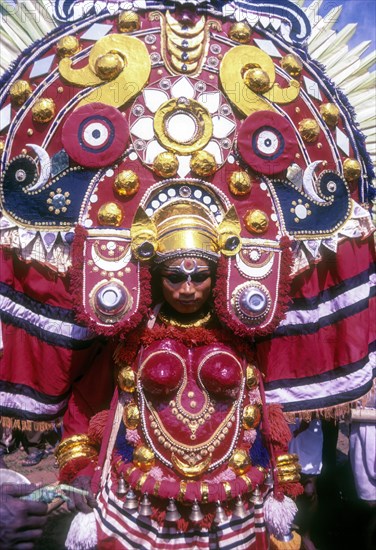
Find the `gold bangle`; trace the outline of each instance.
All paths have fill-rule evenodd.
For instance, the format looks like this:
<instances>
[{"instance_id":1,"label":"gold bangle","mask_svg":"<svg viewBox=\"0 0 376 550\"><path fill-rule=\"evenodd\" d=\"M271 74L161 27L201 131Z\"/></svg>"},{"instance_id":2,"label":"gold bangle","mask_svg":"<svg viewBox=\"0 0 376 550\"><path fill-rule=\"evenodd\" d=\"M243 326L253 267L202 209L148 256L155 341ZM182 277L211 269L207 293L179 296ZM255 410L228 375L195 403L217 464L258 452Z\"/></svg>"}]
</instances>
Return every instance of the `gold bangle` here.
<instances>
[{"instance_id":1,"label":"gold bangle","mask_svg":"<svg viewBox=\"0 0 376 550\"><path fill-rule=\"evenodd\" d=\"M252 482L247 475L244 474L238 477L243 480L247 485L247 492L249 492L253 490Z\"/></svg>"},{"instance_id":2,"label":"gold bangle","mask_svg":"<svg viewBox=\"0 0 376 550\"><path fill-rule=\"evenodd\" d=\"M231 485L228 481L224 481L226 482L222 482L222 484L226 494L226 498L229 499L231 499L232 498Z\"/></svg>"},{"instance_id":3,"label":"gold bangle","mask_svg":"<svg viewBox=\"0 0 376 550\"><path fill-rule=\"evenodd\" d=\"M147 471L146 473L143 473L137 482L135 486L135 490L140 491L143 484L145 483L146 479L148 476L149 475Z\"/></svg>"},{"instance_id":4,"label":"gold bangle","mask_svg":"<svg viewBox=\"0 0 376 550\"><path fill-rule=\"evenodd\" d=\"M177 500L181 502L185 499L184 498L187 488L187 482L183 481L180 481L180 487L178 497L177 495Z\"/></svg>"},{"instance_id":5,"label":"gold bangle","mask_svg":"<svg viewBox=\"0 0 376 550\"><path fill-rule=\"evenodd\" d=\"M60 443L55 454L58 464L60 469L64 468L67 463L72 460L78 458L95 458L98 454L97 445L92 441L88 435L84 434L76 435L69 438Z\"/></svg>"},{"instance_id":6,"label":"gold bangle","mask_svg":"<svg viewBox=\"0 0 376 550\"><path fill-rule=\"evenodd\" d=\"M202 503L206 503L208 502L209 494L209 486L207 482L201 482L200 487L201 497Z\"/></svg>"},{"instance_id":7,"label":"gold bangle","mask_svg":"<svg viewBox=\"0 0 376 550\"><path fill-rule=\"evenodd\" d=\"M160 485L161 485L161 481L159 480L157 480L154 486L153 492L153 496L158 497Z\"/></svg>"},{"instance_id":8,"label":"gold bangle","mask_svg":"<svg viewBox=\"0 0 376 550\"><path fill-rule=\"evenodd\" d=\"M281 474L283 475L278 475L278 481L281 482L296 482L300 481L300 475L298 474Z\"/></svg>"},{"instance_id":9,"label":"gold bangle","mask_svg":"<svg viewBox=\"0 0 376 550\"><path fill-rule=\"evenodd\" d=\"M276 460L278 466L285 463L288 464L293 462L297 462L300 460L299 459L297 454L285 454L277 457Z\"/></svg>"},{"instance_id":10,"label":"gold bangle","mask_svg":"<svg viewBox=\"0 0 376 550\"><path fill-rule=\"evenodd\" d=\"M59 444L57 449L56 454L57 455L61 452L65 451L68 447L75 446L78 444L84 444L93 445L92 441L87 434L79 434L70 437L64 440Z\"/></svg>"},{"instance_id":11,"label":"gold bangle","mask_svg":"<svg viewBox=\"0 0 376 550\"><path fill-rule=\"evenodd\" d=\"M286 464L282 465L277 465L278 475L299 473L300 469L301 471L301 466L298 464Z\"/></svg>"}]
</instances>

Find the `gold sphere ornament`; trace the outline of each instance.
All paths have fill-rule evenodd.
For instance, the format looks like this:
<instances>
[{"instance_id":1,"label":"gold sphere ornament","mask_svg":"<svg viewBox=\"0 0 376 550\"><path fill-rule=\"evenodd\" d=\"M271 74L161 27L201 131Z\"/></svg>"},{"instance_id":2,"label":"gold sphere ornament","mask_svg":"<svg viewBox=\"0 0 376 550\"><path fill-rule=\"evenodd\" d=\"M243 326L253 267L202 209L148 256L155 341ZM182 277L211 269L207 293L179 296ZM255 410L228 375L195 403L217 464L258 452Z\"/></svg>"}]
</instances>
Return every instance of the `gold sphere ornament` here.
<instances>
[{"instance_id":1,"label":"gold sphere ornament","mask_svg":"<svg viewBox=\"0 0 376 550\"><path fill-rule=\"evenodd\" d=\"M253 365L249 364L248 364L246 368L246 382L249 389L251 389L255 388L258 384L258 374L257 370Z\"/></svg>"},{"instance_id":2,"label":"gold sphere ornament","mask_svg":"<svg viewBox=\"0 0 376 550\"><path fill-rule=\"evenodd\" d=\"M246 450L240 449L235 449L229 462L229 467L238 475L242 475L246 473L250 469L251 465L251 460Z\"/></svg>"},{"instance_id":3,"label":"gold sphere ornament","mask_svg":"<svg viewBox=\"0 0 376 550\"><path fill-rule=\"evenodd\" d=\"M201 150L203 151L197 151L193 153L191 158L190 165L191 170L197 175L203 177L207 177L214 174L217 169L217 165L214 157L211 153Z\"/></svg>"},{"instance_id":4,"label":"gold sphere ornament","mask_svg":"<svg viewBox=\"0 0 376 550\"><path fill-rule=\"evenodd\" d=\"M124 197L131 197L135 195L139 189L140 184L139 179L137 175L134 171L130 170L124 170L119 172L114 181L113 186L115 191L119 196Z\"/></svg>"},{"instance_id":5,"label":"gold sphere ornament","mask_svg":"<svg viewBox=\"0 0 376 550\"><path fill-rule=\"evenodd\" d=\"M320 133L320 128L317 122L313 119L305 118L299 122L298 129L300 134L304 141L308 143L312 143L316 141Z\"/></svg>"},{"instance_id":6,"label":"gold sphere ornament","mask_svg":"<svg viewBox=\"0 0 376 550\"><path fill-rule=\"evenodd\" d=\"M338 124L339 116L340 113L338 108L335 104L331 103L325 103L320 106L320 115L321 113L323 119L329 127L334 127Z\"/></svg>"},{"instance_id":7,"label":"gold sphere ornament","mask_svg":"<svg viewBox=\"0 0 376 550\"><path fill-rule=\"evenodd\" d=\"M154 172L158 175L162 177L167 178L172 177L176 175L179 166L179 162L177 156L172 152L163 152L158 154L154 160L153 165Z\"/></svg>"},{"instance_id":8,"label":"gold sphere ornament","mask_svg":"<svg viewBox=\"0 0 376 550\"><path fill-rule=\"evenodd\" d=\"M117 77L121 72L124 68L124 61L122 57L118 53L114 52L109 52L105 54L98 57L95 62L95 72L98 77L105 81L109 81Z\"/></svg>"},{"instance_id":9,"label":"gold sphere ornament","mask_svg":"<svg viewBox=\"0 0 376 550\"><path fill-rule=\"evenodd\" d=\"M118 227L121 223L123 217L123 213L121 209L117 204L112 202L104 203L100 208L98 212L98 220L100 225L107 226L113 226Z\"/></svg>"},{"instance_id":10,"label":"gold sphere ornament","mask_svg":"<svg viewBox=\"0 0 376 550\"><path fill-rule=\"evenodd\" d=\"M37 100L32 108L32 117L35 122L46 123L53 119L55 115L55 105L54 101L50 98L41 98Z\"/></svg>"},{"instance_id":11,"label":"gold sphere ornament","mask_svg":"<svg viewBox=\"0 0 376 550\"><path fill-rule=\"evenodd\" d=\"M266 213L261 210L257 209L251 209L245 214L244 219L244 223L247 230L252 233L257 234L261 234L265 233L268 229L269 225L269 218Z\"/></svg>"},{"instance_id":12,"label":"gold sphere ornament","mask_svg":"<svg viewBox=\"0 0 376 550\"><path fill-rule=\"evenodd\" d=\"M361 166L359 162L355 159L351 158L346 158L343 164L343 171L344 177L347 182L353 182L359 179L361 175Z\"/></svg>"},{"instance_id":13,"label":"gold sphere ornament","mask_svg":"<svg viewBox=\"0 0 376 550\"><path fill-rule=\"evenodd\" d=\"M246 429L255 429L259 424L261 420L261 411L259 405L248 405L244 408L243 415L243 427Z\"/></svg>"},{"instance_id":14,"label":"gold sphere ornament","mask_svg":"<svg viewBox=\"0 0 376 550\"><path fill-rule=\"evenodd\" d=\"M24 80L16 80L11 86L9 91L12 103L18 106L22 106L32 93L32 89L28 81Z\"/></svg>"},{"instance_id":15,"label":"gold sphere ornament","mask_svg":"<svg viewBox=\"0 0 376 550\"><path fill-rule=\"evenodd\" d=\"M136 377L135 373L130 366L121 369L118 374L117 378L117 382L119 387L121 391L132 393L136 390Z\"/></svg>"},{"instance_id":16,"label":"gold sphere ornament","mask_svg":"<svg viewBox=\"0 0 376 550\"><path fill-rule=\"evenodd\" d=\"M81 48L79 40L74 36L64 36L58 41L56 46L57 50L57 53L60 58L69 57L74 55L79 52Z\"/></svg>"},{"instance_id":17,"label":"gold sphere ornament","mask_svg":"<svg viewBox=\"0 0 376 550\"><path fill-rule=\"evenodd\" d=\"M270 79L268 74L263 70L259 67L248 68L244 73L243 78L246 85L253 91L257 93L264 93L270 89Z\"/></svg>"},{"instance_id":18,"label":"gold sphere ornament","mask_svg":"<svg viewBox=\"0 0 376 550\"><path fill-rule=\"evenodd\" d=\"M149 471L155 464L155 456L153 451L146 446L140 445L135 450L133 456L133 461L134 465L140 469L145 472Z\"/></svg>"},{"instance_id":19,"label":"gold sphere ornament","mask_svg":"<svg viewBox=\"0 0 376 550\"><path fill-rule=\"evenodd\" d=\"M300 75L302 71L303 65L301 61L296 55L292 54L288 54L282 58L281 63L281 67L291 76L295 78L300 76Z\"/></svg>"},{"instance_id":20,"label":"gold sphere ornament","mask_svg":"<svg viewBox=\"0 0 376 550\"><path fill-rule=\"evenodd\" d=\"M252 186L252 182L250 177L248 173L244 171L235 171L230 174L228 180L228 184L230 192L236 196L242 196L248 194L250 191Z\"/></svg>"},{"instance_id":21,"label":"gold sphere ornament","mask_svg":"<svg viewBox=\"0 0 376 550\"><path fill-rule=\"evenodd\" d=\"M130 11L126 11L119 14L118 21L118 28L120 32L125 33L130 33L139 30L141 26L140 22L140 18L138 14L134 12Z\"/></svg>"},{"instance_id":22,"label":"gold sphere ornament","mask_svg":"<svg viewBox=\"0 0 376 550\"><path fill-rule=\"evenodd\" d=\"M134 429L138 426L140 419L140 413L138 407L135 403L129 403L125 406L123 414L123 419L124 423L128 429Z\"/></svg>"},{"instance_id":23,"label":"gold sphere ornament","mask_svg":"<svg viewBox=\"0 0 376 550\"><path fill-rule=\"evenodd\" d=\"M5 147L5 143L4 140L0 140L0 156L3 152Z\"/></svg>"},{"instance_id":24,"label":"gold sphere ornament","mask_svg":"<svg viewBox=\"0 0 376 550\"><path fill-rule=\"evenodd\" d=\"M249 42L251 35L251 30L250 26L246 23L242 22L238 22L231 25L228 35L231 39L237 42L244 44Z\"/></svg>"}]
</instances>

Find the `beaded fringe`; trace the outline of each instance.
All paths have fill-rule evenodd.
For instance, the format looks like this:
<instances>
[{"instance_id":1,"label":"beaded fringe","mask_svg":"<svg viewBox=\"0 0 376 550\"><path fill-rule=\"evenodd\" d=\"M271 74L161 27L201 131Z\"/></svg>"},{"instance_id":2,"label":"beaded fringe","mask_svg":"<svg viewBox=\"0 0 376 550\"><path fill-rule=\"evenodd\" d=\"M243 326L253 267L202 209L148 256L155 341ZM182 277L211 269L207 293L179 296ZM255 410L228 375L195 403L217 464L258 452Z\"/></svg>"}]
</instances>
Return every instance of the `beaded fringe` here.
<instances>
[{"instance_id":1,"label":"beaded fringe","mask_svg":"<svg viewBox=\"0 0 376 550\"><path fill-rule=\"evenodd\" d=\"M6 428L14 430L29 431L31 430L44 432L52 430L60 426L60 420L53 421L51 422L43 421L23 420L15 418L0 416L0 424L2 428Z\"/></svg>"}]
</instances>

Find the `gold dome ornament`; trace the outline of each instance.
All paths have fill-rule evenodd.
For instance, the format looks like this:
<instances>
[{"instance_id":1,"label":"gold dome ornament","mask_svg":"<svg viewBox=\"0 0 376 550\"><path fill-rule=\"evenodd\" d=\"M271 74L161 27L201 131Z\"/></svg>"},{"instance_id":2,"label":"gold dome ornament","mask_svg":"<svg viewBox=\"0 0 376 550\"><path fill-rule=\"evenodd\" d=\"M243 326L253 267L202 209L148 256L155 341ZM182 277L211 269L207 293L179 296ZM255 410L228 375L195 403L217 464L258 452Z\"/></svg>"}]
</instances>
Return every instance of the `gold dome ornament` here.
<instances>
[{"instance_id":1,"label":"gold dome ornament","mask_svg":"<svg viewBox=\"0 0 376 550\"><path fill-rule=\"evenodd\" d=\"M120 390L125 392L132 393L136 390L136 376L134 372L131 367L127 366L122 368L119 372L117 378L117 382Z\"/></svg>"},{"instance_id":2,"label":"gold dome ornament","mask_svg":"<svg viewBox=\"0 0 376 550\"><path fill-rule=\"evenodd\" d=\"M172 177L176 175L179 166L179 162L177 156L172 152L166 151L168 152L163 152L157 155L153 163L153 168L155 173L160 176L166 178Z\"/></svg>"},{"instance_id":3,"label":"gold dome ornament","mask_svg":"<svg viewBox=\"0 0 376 550\"><path fill-rule=\"evenodd\" d=\"M140 184L139 179L137 175L134 171L130 170L124 170L119 172L115 179L113 184L114 190L119 196L124 197L131 197L135 195L139 189Z\"/></svg>"},{"instance_id":4,"label":"gold dome ornament","mask_svg":"<svg viewBox=\"0 0 376 550\"><path fill-rule=\"evenodd\" d=\"M95 72L97 76L103 80L108 81L112 80L120 74L124 68L124 61L120 54L116 52L108 52L107 54L101 55L96 59L95 64Z\"/></svg>"},{"instance_id":5,"label":"gold dome ornament","mask_svg":"<svg viewBox=\"0 0 376 550\"><path fill-rule=\"evenodd\" d=\"M250 191L252 186L252 182L250 177L248 173L244 171L235 171L230 174L228 180L228 184L230 192L236 196L242 196L248 194Z\"/></svg>"},{"instance_id":6,"label":"gold dome ornament","mask_svg":"<svg viewBox=\"0 0 376 550\"><path fill-rule=\"evenodd\" d=\"M304 141L308 143L312 143L316 141L320 133L320 128L317 122L313 119L305 118L299 122L298 129L300 134Z\"/></svg>"},{"instance_id":7,"label":"gold dome ornament","mask_svg":"<svg viewBox=\"0 0 376 550\"><path fill-rule=\"evenodd\" d=\"M17 80L11 85L9 93L10 93L11 100L14 105L19 106L23 105L30 96L32 94L32 90L30 85L28 81L24 80Z\"/></svg>"},{"instance_id":8,"label":"gold dome ornament","mask_svg":"<svg viewBox=\"0 0 376 550\"><path fill-rule=\"evenodd\" d=\"M192 171L197 175L201 177L207 177L213 175L217 169L217 165L214 156L210 153L206 151L197 151L192 155L190 163L190 167Z\"/></svg>"},{"instance_id":9,"label":"gold dome ornament","mask_svg":"<svg viewBox=\"0 0 376 550\"><path fill-rule=\"evenodd\" d=\"M124 408L123 415L123 419L125 426L129 429L134 429L138 426L140 419L140 413L138 407L135 403L128 403Z\"/></svg>"},{"instance_id":10,"label":"gold dome ornament","mask_svg":"<svg viewBox=\"0 0 376 550\"><path fill-rule=\"evenodd\" d=\"M238 475L243 475L248 471L251 466L251 461L249 456L246 450L240 449L235 449L230 459L229 463L229 467Z\"/></svg>"},{"instance_id":11,"label":"gold dome ornament","mask_svg":"<svg viewBox=\"0 0 376 550\"><path fill-rule=\"evenodd\" d=\"M74 36L64 36L58 41L56 46L57 50L57 53L60 58L69 57L73 56L81 50L80 41Z\"/></svg>"},{"instance_id":12,"label":"gold dome ornament","mask_svg":"<svg viewBox=\"0 0 376 550\"><path fill-rule=\"evenodd\" d=\"M361 166L359 162L355 159L351 158L347 158L343 163L343 171L344 177L347 182L353 182L359 179L361 175Z\"/></svg>"},{"instance_id":13,"label":"gold dome ornament","mask_svg":"<svg viewBox=\"0 0 376 550\"><path fill-rule=\"evenodd\" d=\"M53 119L55 115L55 105L54 101L50 98L39 98L35 103L32 109L32 117L35 122L42 123L46 123Z\"/></svg>"},{"instance_id":14,"label":"gold dome ornament","mask_svg":"<svg viewBox=\"0 0 376 550\"><path fill-rule=\"evenodd\" d=\"M246 429L255 429L259 424L261 420L261 411L259 405L248 405L244 408L243 415L243 427Z\"/></svg>"},{"instance_id":15,"label":"gold dome ornament","mask_svg":"<svg viewBox=\"0 0 376 550\"><path fill-rule=\"evenodd\" d=\"M295 78L299 76L301 76L300 75L302 71L303 65L301 61L296 55L292 54L288 54L282 58L281 63L281 67L291 76Z\"/></svg>"},{"instance_id":16,"label":"gold dome ornament","mask_svg":"<svg viewBox=\"0 0 376 550\"><path fill-rule=\"evenodd\" d=\"M130 11L126 11L119 14L118 19L118 28L121 33L130 33L139 30L141 26L140 21L139 15L137 13Z\"/></svg>"},{"instance_id":17,"label":"gold dome ornament","mask_svg":"<svg viewBox=\"0 0 376 550\"><path fill-rule=\"evenodd\" d=\"M257 234L261 234L265 233L268 229L269 225L269 219L266 213L261 210L257 209L251 209L245 214L244 219L244 223L247 230L252 233Z\"/></svg>"},{"instance_id":18,"label":"gold dome ornament","mask_svg":"<svg viewBox=\"0 0 376 550\"><path fill-rule=\"evenodd\" d=\"M1 156L3 152L5 147L5 143L4 140L0 140L0 154Z\"/></svg>"},{"instance_id":19,"label":"gold dome ornament","mask_svg":"<svg viewBox=\"0 0 376 550\"><path fill-rule=\"evenodd\" d=\"M246 23L242 22L238 22L231 25L228 35L231 39L242 44L248 43L250 39L251 35L251 30L250 26Z\"/></svg>"},{"instance_id":20,"label":"gold dome ornament","mask_svg":"<svg viewBox=\"0 0 376 550\"><path fill-rule=\"evenodd\" d=\"M259 67L253 67L248 69L244 73L243 78L245 83L250 89L256 93L264 93L270 89L271 85L269 76L266 71L265 71Z\"/></svg>"},{"instance_id":21,"label":"gold dome ornament","mask_svg":"<svg viewBox=\"0 0 376 550\"><path fill-rule=\"evenodd\" d=\"M246 368L246 382L249 389L251 389L255 388L258 384L258 374L257 370L253 365L249 364L248 364Z\"/></svg>"},{"instance_id":22,"label":"gold dome ornament","mask_svg":"<svg viewBox=\"0 0 376 550\"><path fill-rule=\"evenodd\" d=\"M107 226L112 226L116 227L120 226L123 217L123 213L120 207L116 203L112 202L104 203L100 208L98 212L98 220L100 225Z\"/></svg>"},{"instance_id":23,"label":"gold dome ornament","mask_svg":"<svg viewBox=\"0 0 376 550\"><path fill-rule=\"evenodd\" d=\"M329 127L334 127L338 124L339 116L339 110L337 106L335 104L331 103L325 103L320 106L320 115L321 113L323 119Z\"/></svg>"},{"instance_id":24,"label":"gold dome ornament","mask_svg":"<svg viewBox=\"0 0 376 550\"><path fill-rule=\"evenodd\" d=\"M155 456L153 451L149 448L143 445L139 445L135 450L133 456L133 461L134 465L140 469L145 472L149 471L154 465L155 461Z\"/></svg>"}]
</instances>

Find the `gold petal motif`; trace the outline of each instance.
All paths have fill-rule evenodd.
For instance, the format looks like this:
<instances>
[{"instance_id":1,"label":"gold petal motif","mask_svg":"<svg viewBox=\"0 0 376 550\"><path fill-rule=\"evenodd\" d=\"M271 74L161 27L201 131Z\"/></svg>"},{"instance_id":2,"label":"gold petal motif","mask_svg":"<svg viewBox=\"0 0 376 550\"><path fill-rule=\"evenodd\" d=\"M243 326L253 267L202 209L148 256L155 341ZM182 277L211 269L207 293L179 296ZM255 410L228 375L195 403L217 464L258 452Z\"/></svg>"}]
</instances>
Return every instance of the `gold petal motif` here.
<instances>
[{"instance_id":1,"label":"gold petal motif","mask_svg":"<svg viewBox=\"0 0 376 550\"><path fill-rule=\"evenodd\" d=\"M171 457L171 460L176 470L181 474L188 478L192 478L197 477L207 470L210 464L211 460L211 455L203 461L193 466L188 465L182 461L173 453Z\"/></svg>"},{"instance_id":2,"label":"gold petal motif","mask_svg":"<svg viewBox=\"0 0 376 550\"><path fill-rule=\"evenodd\" d=\"M171 15L170 11L166 11L166 16L167 30L169 26L169 28L176 34L185 38L188 37L192 37L196 36L204 30L205 24L205 17L201 16L200 20L196 24L189 28L188 29L185 25L183 29L183 25Z\"/></svg>"}]
</instances>

